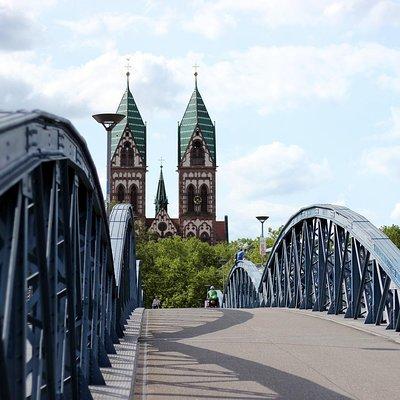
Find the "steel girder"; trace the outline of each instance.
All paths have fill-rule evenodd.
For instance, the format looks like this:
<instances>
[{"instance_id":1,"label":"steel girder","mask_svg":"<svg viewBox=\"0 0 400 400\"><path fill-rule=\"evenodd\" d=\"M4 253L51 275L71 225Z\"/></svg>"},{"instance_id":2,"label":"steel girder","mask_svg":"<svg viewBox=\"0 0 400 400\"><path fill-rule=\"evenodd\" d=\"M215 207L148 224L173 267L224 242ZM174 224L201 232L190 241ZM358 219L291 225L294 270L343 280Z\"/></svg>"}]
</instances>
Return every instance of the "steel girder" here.
<instances>
[{"instance_id":1,"label":"steel girder","mask_svg":"<svg viewBox=\"0 0 400 400\"><path fill-rule=\"evenodd\" d=\"M226 284L224 289L223 302L223 308L254 308L260 306L261 297L258 291L262 274L256 266L250 261L245 260L236 263L231 270Z\"/></svg>"},{"instance_id":2,"label":"steel girder","mask_svg":"<svg viewBox=\"0 0 400 400\"><path fill-rule=\"evenodd\" d=\"M122 257L113 262L108 223L101 190L96 171L85 142L68 121L43 112L38 111L30 113L0 113L0 374L0 399L75 399L90 398L88 383L100 384L104 382L99 366L110 366L107 353L114 351L113 343L118 341L117 334L122 332L123 317L137 304L136 264L132 223L132 210L125 206L124 239L121 248Z\"/></svg>"},{"instance_id":3,"label":"steel girder","mask_svg":"<svg viewBox=\"0 0 400 400\"><path fill-rule=\"evenodd\" d=\"M118 303L116 319L119 323L117 327L119 336L121 336L123 327L131 311L137 307L142 306L142 300L139 289L141 285L139 272L136 266L136 251L134 237L134 225L133 210L131 204L116 204L110 213L109 222L112 249L114 264L114 272L118 294Z\"/></svg>"},{"instance_id":4,"label":"steel girder","mask_svg":"<svg viewBox=\"0 0 400 400\"><path fill-rule=\"evenodd\" d=\"M302 209L290 219L283 229L273 248L264 271L259 289L265 305L271 307L288 307L326 311L330 314L344 314L345 318L364 318L365 323L386 324L388 329L400 330L399 296L400 280L400 251L383 233L362 216L345 207L330 205L315 205Z\"/></svg>"}]
</instances>

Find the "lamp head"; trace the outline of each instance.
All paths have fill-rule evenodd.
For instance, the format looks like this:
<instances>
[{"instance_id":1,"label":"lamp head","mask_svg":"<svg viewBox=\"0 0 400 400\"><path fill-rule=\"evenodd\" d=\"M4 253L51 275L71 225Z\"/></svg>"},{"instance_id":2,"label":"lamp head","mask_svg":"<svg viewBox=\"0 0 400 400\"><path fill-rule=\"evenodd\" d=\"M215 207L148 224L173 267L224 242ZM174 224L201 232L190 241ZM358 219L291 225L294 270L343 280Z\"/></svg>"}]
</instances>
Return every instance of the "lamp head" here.
<instances>
[{"instance_id":1,"label":"lamp head","mask_svg":"<svg viewBox=\"0 0 400 400\"><path fill-rule=\"evenodd\" d=\"M97 122L102 124L103 126L107 131L111 131L115 126L125 118L125 115L121 114L105 113L101 113L103 114L96 114L92 116Z\"/></svg>"},{"instance_id":2,"label":"lamp head","mask_svg":"<svg viewBox=\"0 0 400 400\"><path fill-rule=\"evenodd\" d=\"M256 218L263 224L269 217L270 216L257 216Z\"/></svg>"}]
</instances>

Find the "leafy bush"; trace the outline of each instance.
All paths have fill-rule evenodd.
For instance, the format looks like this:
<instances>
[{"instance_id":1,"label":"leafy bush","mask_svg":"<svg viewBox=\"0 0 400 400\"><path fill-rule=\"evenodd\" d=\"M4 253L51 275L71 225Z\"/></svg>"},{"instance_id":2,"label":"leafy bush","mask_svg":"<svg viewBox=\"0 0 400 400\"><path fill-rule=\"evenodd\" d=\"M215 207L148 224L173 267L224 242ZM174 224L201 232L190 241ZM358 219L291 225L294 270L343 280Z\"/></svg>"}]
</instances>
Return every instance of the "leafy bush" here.
<instances>
[{"instance_id":1,"label":"leafy bush","mask_svg":"<svg viewBox=\"0 0 400 400\"><path fill-rule=\"evenodd\" d=\"M163 307L201 307L206 296L207 286L212 285L223 291L223 286L234 263L235 254L240 247L246 248L246 258L256 263L261 263L261 259L258 253L259 249L258 239L242 239L229 243L222 243L212 246L196 238L184 239L178 236L157 240L155 236L147 233L143 230L137 230L137 255L141 262L142 283L145 296L145 306L150 308L153 297L157 295L161 301ZM267 246L271 246L276 238L279 231L270 230L267 239Z\"/></svg>"}]
</instances>

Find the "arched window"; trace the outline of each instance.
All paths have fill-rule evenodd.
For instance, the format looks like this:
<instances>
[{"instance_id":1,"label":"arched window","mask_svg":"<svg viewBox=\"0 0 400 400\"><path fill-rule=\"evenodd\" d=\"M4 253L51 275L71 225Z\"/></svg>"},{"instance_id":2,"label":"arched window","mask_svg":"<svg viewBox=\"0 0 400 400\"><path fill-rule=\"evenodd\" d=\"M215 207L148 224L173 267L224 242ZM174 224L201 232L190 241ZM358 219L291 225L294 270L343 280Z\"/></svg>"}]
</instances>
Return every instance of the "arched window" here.
<instances>
[{"instance_id":1,"label":"arched window","mask_svg":"<svg viewBox=\"0 0 400 400\"><path fill-rule=\"evenodd\" d=\"M194 140L192 145L191 152L190 161L191 159L191 165L204 165L205 163L205 153L203 145L201 140L195 139L197 140Z\"/></svg>"},{"instance_id":2,"label":"arched window","mask_svg":"<svg viewBox=\"0 0 400 400\"><path fill-rule=\"evenodd\" d=\"M124 202L125 198L125 189L123 185L121 183L117 188L117 201L121 203Z\"/></svg>"},{"instance_id":3,"label":"arched window","mask_svg":"<svg viewBox=\"0 0 400 400\"><path fill-rule=\"evenodd\" d=\"M193 185L189 185L187 191L187 211L190 212L194 212L194 203L195 193L195 189Z\"/></svg>"},{"instance_id":4,"label":"arched window","mask_svg":"<svg viewBox=\"0 0 400 400\"><path fill-rule=\"evenodd\" d=\"M126 141L123 146L120 153L121 161L121 166L124 167L130 167L134 166L134 151L132 147L130 142Z\"/></svg>"},{"instance_id":5,"label":"arched window","mask_svg":"<svg viewBox=\"0 0 400 400\"><path fill-rule=\"evenodd\" d=\"M208 190L206 185L202 185L201 188L200 192L201 200L201 212L203 213L207 213L208 211Z\"/></svg>"},{"instance_id":6,"label":"arched window","mask_svg":"<svg viewBox=\"0 0 400 400\"><path fill-rule=\"evenodd\" d=\"M137 213L138 209L137 211L138 190L136 185L132 185L130 189L130 202L132 206L135 213Z\"/></svg>"},{"instance_id":7,"label":"arched window","mask_svg":"<svg viewBox=\"0 0 400 400\"><path fill-rule=\"evenodd\" d=\"M200 240L204 242L208 242L210 241L210 237L208 233L206 232L202 232L200 235Z\"/></svg>"}]
</instances>

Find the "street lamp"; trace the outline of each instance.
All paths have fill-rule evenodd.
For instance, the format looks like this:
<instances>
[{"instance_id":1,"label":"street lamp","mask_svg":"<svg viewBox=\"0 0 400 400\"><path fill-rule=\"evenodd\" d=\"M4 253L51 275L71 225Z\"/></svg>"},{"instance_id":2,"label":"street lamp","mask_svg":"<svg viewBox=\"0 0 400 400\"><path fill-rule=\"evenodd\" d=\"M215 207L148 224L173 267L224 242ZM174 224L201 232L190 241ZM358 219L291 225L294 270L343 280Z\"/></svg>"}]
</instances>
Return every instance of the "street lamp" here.
<instances>
[{"instance_id":1,"label":"street lamp","mask_svg":"<svg viewBox=\"0 0 400 400\"><path fill-rule=\"evenodd\" d=\"M260 255L263 256L266 254L266 242L264 236L264 224L267 220L270 217L268 216L257 216L256 218L260 221L261 225L261 229L260 246Z\"/></svg>"},{"instance_id":2,"label":"street lamp","mask_svg":"<svg viewBox=\"0 0 400 400\"><path fill-rule=\"evenodd\" d=\"M102 124L105 129L107 133L107 158L106 156L107 164L107 177L106 192L106 196L107 208L109 207L111 200L111 132L114 127L126 117L122 114L102 113L104 114L97 114L92 116L98 123Z\"/></svg>"}]
</instances>

